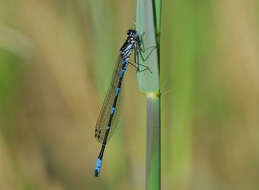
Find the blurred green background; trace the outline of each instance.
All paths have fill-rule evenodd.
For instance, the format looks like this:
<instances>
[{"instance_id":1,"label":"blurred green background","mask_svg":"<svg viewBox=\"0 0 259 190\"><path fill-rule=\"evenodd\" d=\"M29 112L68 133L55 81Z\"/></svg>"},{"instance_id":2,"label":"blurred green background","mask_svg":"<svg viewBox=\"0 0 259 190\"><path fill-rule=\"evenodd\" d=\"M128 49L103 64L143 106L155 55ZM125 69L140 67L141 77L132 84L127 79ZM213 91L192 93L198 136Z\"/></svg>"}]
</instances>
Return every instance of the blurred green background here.
<instances>
[{"instance_id":1,"label":"blurred green background","mask_svg":"<svg viewBox=\"0 0 259 190\"><path fill-rule=\"evenodd\" d=\"M104 96L109 85L113 67L117 59L119 49L125 38L127 28L134 28L135 14L135 1L127 0L112 0L108 1L98 0L0 0L0 190L36 190L131 189L145 189L145 96L138 90L135 68L129 67L124 82L123 96L119 126L108 145L104 158L102 177L94 178L94 169L100 146L94 138L94 128ZM162 136L162 189L193 190L209 189L214 190L254 190L259 188L259 127L259 52L258 17L259 3L255 0L184 0L163 1L162 17L161 50Z\"/></svg>"}]
</instances>

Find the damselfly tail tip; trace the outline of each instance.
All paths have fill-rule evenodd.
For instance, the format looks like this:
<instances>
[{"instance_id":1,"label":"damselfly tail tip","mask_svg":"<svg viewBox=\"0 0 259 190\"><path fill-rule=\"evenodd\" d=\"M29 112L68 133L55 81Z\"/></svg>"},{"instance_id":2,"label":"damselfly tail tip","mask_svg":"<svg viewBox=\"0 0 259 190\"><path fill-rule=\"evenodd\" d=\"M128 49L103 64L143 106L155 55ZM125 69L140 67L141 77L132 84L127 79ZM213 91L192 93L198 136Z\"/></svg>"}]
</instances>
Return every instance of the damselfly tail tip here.
<instances>
[{"instance_id":1,"label":"damselfly tail tip","mask_svg":"<svg viewBox=\"0 0 259 190\"><path fill-rule=\"evenodd\" d=\"M102 161L99 157L96 164L95 173L95 177L99 177L100 176L100 172L102 163Z\"/></svg>"},{"instance_id":2,"label":"damselfly tail tip","mask_svg":"<svg viewBox=\"0 0 259 190\"><path fill-rule=\"evenodd\" d=\"M95 177L99 177L100 175L100 171L97 169L95 169Z\"/></svg>"}]
</instances>

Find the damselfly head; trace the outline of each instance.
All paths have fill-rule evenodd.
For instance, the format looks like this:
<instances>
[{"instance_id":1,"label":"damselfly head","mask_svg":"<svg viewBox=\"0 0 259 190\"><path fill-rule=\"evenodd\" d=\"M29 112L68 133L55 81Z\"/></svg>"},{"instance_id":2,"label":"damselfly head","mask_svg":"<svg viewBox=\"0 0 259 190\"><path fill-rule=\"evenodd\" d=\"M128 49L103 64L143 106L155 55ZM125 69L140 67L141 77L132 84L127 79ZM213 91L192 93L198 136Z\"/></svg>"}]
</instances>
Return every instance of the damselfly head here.
<instances>
[{"instance_id":1,"label":"damselfly head","mask_svg":"<svg viewBox=\"0 0 259 190\"><path fill-rule=\"evenodd\" d=\"M128 32L127 33L128 37L135 39L137 39L138 35L136 30L130 29L126 31Z\"/></svg>"}]
</instances>

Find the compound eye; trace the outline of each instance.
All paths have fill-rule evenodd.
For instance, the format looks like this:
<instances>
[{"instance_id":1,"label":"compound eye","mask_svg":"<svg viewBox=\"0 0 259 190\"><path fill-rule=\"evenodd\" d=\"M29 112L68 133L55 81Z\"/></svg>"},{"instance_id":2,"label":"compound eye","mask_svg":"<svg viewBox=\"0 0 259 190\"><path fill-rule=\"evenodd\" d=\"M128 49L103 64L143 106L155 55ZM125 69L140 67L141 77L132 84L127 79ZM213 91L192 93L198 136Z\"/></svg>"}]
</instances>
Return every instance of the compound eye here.
<instances>
[{"instance_id":1,"label":"compound eye","mask_svg":"<svg viewBox=\"0 0 259 190\"><path fill-rule=\"evenodd\" d=\"M129 30L127 30L127 35L130 35L131 33L131 31Z\"/></svg>"}]
</instances>

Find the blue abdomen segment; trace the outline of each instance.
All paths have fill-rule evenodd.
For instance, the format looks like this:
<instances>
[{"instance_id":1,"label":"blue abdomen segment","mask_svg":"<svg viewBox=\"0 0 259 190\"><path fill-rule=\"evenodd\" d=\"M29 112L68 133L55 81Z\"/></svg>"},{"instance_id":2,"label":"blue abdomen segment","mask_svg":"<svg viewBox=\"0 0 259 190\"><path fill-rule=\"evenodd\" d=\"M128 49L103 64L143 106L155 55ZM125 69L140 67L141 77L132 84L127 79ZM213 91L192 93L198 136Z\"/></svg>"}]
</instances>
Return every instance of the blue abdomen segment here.
<instances>
[{"instance_id":1,"label":"blue abdomen segment","mask_svg":"<svg viewBox=\"0 0 259 190\"><path fill-rule=\"evenodd\" d=\"M120 88L118 87L116 91L115 97L116 96L117 97L119 93Z\"/></svg>"},{"instance_id":2,"label":"blue abdomen segment","mask_svg":"<svg viewBox=\"0 0 259 190\"><path fill-rule=\"evenodd\" d=\"M120 78L122 78L125 72L126 68L124 69L122 69L120 76Z\"/></svg>"},{"instance_id":3,"label":"blue abdomen segment","mask_svg":"<svg viewBox=\"0 0 259 190\"><path fill-rule=\"evenodd\" d=\"M112 107L111 115L113 115L115 110L115 107Z\"/></svg>"},{"instance_id":4,"label":"blue abdomen segment","mask_svg":"<svg viewBox=\"0 0 259 190\"><path fill-rule=\"evenodd\" d=\"M99 158L98 158L96 163L95 174L96 177L100 176L100 173L102 164L102 160Z\"/></svg>"}]
</instances>

